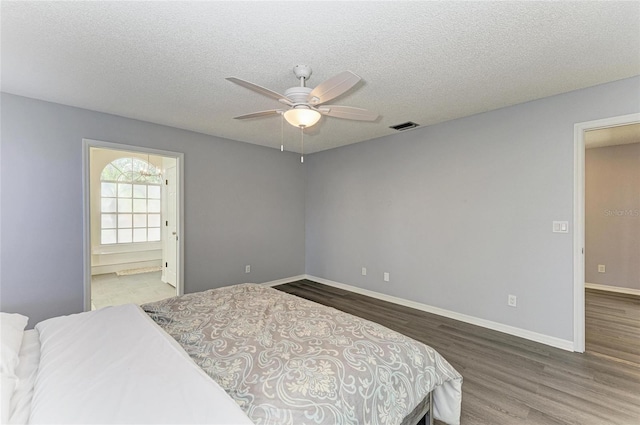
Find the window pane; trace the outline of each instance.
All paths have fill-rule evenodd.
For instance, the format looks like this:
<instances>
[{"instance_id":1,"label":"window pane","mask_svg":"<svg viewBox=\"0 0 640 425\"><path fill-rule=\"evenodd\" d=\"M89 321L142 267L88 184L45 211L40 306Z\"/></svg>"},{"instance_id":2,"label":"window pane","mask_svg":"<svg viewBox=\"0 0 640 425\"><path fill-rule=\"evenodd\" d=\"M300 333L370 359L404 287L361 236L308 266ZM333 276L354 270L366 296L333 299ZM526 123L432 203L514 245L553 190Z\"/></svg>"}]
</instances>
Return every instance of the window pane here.
<instances>
[{"instance_id":1,"label":"window pane","mask_svg":"<svg viewBox=\"0 0 640 425\"><path fill-rule=\"evenodd\" d=\"M104 197L116 197L116 183L102 182L101 185L101 196Z\"/></svg>"},{"instance_id":2,"label":"window pane","mask_svg":"<svg viewBox=\"0 0 640 425\"><path fill-rule=\"evenodd\" d=\"M133 227L138 228L147 226L147 215L145 214L134 214L133 219Z\"/></svg>"},{"instance_id":3,"label":"window pane","mask_svg":"<svg viewBox=\"0 0 640 425\"><path fill-rule=\"evenodd\" d=\"M160 212L160 200L155 200L149 199L148 202L148 212L152 213L156 212Z\"/></svg>"},{"instance_id":4,"label":"window pane","mask_svg":"<svg viewBox=\"0 0 640 425\"><path fill-rule=\"evenodd\" d=\"M115 160L110 163L116 166L116 167L124 173L129 173L132 171L133 165L133 158L120 158Z\"/></svg>"},{"instance_id":5,"label":"window pane","mask_svg":"<svg viewBox=\"0 0 640 425\"><path fill-rule=\"evenodd\" d=\"M101 212L115 212L116 210L116 199L114 198L103 198L101 201Z\"/></svg>"},{"instance_id":6,"label":"window pane","mask_svg":"<svg viewBox=\"0 0 640 425\"><path fill-rule=\"evenodd\" d=\"M133 180L130 172L126 172L119 175L118 180L120 182L132 182Z\"/></svg>"},{"instance_id":7,"label":"window pane","mask_svg":"<svg viewBox=\"0 0 640 425\"><path fill-rule=\"evenodd\" d=\"M101 233L101 244L114 244L117 242L116 239L116 230L102 230Z\"/></svg>"},{"instance_id":8,"label":"window pane","mask_svg":"<svg viewBox=\"0 0 640 425\"><path fill-rule=\"evenodd\" d=\"M118 214L118 228L131 228L132 226L132 214Z\"/></svg>"},{"instance_id":9,"label":"window pane","mask_svg":"<svg viewBox=\"0 0 640 425\"><path fill-rule=\"evenodd\" d=\"M115 167L111 164L108 164L103 170L101 174L101 180L112 181L116 181L120 175L120 171Z\"/></svg>"},{"instance_id":10,"label":"window pane","mask_svg":"<svg viewBox=\"0 0 640 425\"><path fill-rule=\"evenodd\" d=\"M151 199L160 199L160 191L161 193L160 186L149 185L151 186L148 186L148 198Z\"/></svg>"},{"instance_id":11,"label":"window pane","mask_svg":"<svg viewBox=\"0 0 640 425\"><path fill-rule=\"evenodd\" d=\"M102 214L101 221L101 228L104 229L109 229L116 228L116 214Z\"/></svg>"},{"instance_id":12,"label":"window pane","mask_svg":"<svg viewBox=\"0 0 640 425\"><path fill-rule=\"evenodd\" d=\"M160 241L160 228L149 228L148 231L148 241Z\"/></svg>"},{"instance_id":13,"label":"window pane","mask_svg":"<svg viewBox=\"0 0 640 425\"><path fill-rule=\"evenodd\" d=\"M146 178L146 181L149 183L162 184L162 175L160 174L156 175L153 175ZM159 170L158 171L159 173Z\"/></svg>"},{"instance_id":14,"label":"window pane","mask_svg":"<svg viewBox=\"0 0 640 425\"><path fill-rule=\"evenodd\" d=\"M132 241L132 229L118 229L118 243L131 243Z\"/></svg>"},{"instance_id":15,"label":"window pane","mask_svg":"<svg viewBox=\"0 0 640 425\"><path fill-rule=\"evenodd\" d=\"M145 172L150 166L150 164L146 161L137 158L133 158L132 168L135 173L137 174L141 174L141 172Z\"/></svg>"},{"instance_id":16,"label":"window pane","mask_svg":"<svg viewBox=\"0 0 640 425\"><path fill-rule=\"evenodd\" d=\"M151 227L160 227L160 214L149 214L148 217L148 226Z\"/></svg>"},{"instance_id":17,"label":"window pane","mask_svg":"<svg viewBox=\"0 0 640 425\"><path fill-rule=\"evenodd\" d=\"M122 183L118 183L118 197L131 198L132 196L132 185L130 184Z\"/></svg>"},{"instance_id":18,"label":"window pane","mask_svg":"<svg viewBox=\"0 0 640 425\"><path fill-rule=\"evenodd\" d=\"M133 212L138 212L142 213L143 212L147 212L147 200L145 199L134 199L133 202Z\"/></svg>"},{"instance_id":19,"label":"window pane","mask_svg":"<svg viewBox=\"0 0 640 425\"><path fill-rule=\"evenodd\" d=\"M133 197L136 198L146 198L147 196L147 186L145 185L137 185L137 184L133 186Z\"/></svg>"},{"instance_id":20,"label":"window pane","mask_svg":"<svg viewBox=\"0 0 640 425\"><path fill-rule=\"evenodd\" d=\"M132 200L130 199L124 199L118 198L118 212L132 212Z\"/></svg>"},{"instance_id":21,"label":"window pane","mask_svg":"<svg viewBox=\"0 0 640 425\"><path fill-rule=\"evenodd\" d=\"M147 240L147 231L146 227L141 229L134 229L133 232L133 242L146 242Z\"/></svg>"}]
</instances>

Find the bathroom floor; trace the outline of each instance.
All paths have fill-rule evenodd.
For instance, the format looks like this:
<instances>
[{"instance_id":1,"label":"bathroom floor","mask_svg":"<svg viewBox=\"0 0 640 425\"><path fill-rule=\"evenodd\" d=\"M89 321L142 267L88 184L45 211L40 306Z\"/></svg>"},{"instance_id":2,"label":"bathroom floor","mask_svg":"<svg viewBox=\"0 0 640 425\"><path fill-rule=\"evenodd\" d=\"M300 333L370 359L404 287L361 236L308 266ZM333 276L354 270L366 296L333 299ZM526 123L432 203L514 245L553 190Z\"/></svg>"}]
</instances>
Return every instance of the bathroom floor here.
<instances>
[{"instance_id":1,"label":"bathroom floor","mask_svg":"<svg viewBox=\"0 0 640 425\"><path fill-rule=\"evenodd\" d=\"M91 292L92 310L98 309L107 306L119 305L129 303L141 304L156 301L176 295L176 288L168 284L161 281L161 271L119 276L114 273L96 275L92 276L91 287Z\"/></svg>"}]
</instances>

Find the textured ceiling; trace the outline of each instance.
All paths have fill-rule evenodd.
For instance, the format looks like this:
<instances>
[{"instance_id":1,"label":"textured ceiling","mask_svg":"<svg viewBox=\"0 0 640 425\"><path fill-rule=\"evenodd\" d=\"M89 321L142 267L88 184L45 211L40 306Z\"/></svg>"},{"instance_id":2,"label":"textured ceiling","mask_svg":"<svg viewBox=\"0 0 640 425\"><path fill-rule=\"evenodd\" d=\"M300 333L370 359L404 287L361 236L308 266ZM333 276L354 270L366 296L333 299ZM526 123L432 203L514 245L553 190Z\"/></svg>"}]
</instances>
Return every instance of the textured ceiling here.
<instances>
[{"instance_id":1,"label":"textured ceiling","mask_svg":"<svg viewBox=\"0 0 640 425\"><path fill-rule=\"evenodd\" d=\"M277 102L224 80L234 75L279 92L297 84L291 69L298 63L312 66L311 87L344 70L351 70L364 79L351 91L330 103L366 108L378 112L382 118L373 123L324 118L305 137L305 151L312 152L393 134L389 126L410 120L427 125L640 74L640 2L140 2L1 2L1 90L11 93L177 127L276 148L280 143L280 119L276 117L237 121L233 116L282 106ZM299 150L299 132L285 124L285 145L288 150Z\"/></svg>"}]
</instances>

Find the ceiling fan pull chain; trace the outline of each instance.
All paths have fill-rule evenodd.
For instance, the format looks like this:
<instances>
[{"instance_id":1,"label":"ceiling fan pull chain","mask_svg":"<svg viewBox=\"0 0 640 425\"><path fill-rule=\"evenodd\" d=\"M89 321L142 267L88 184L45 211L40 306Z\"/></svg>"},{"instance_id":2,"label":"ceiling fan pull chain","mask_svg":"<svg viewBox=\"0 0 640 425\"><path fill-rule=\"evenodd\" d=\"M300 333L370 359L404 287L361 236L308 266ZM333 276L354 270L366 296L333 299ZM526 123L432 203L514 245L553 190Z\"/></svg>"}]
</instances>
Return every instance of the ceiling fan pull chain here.
<instances>
[{"instance_id":1,"label":"ceiling fan pull chain","mask_svg":"<svg viewBox=\"0 0 640 425\"><path fill-rule=\"evenodd\" d=\"M304 163L304 126L300 126L301 132L301 163Z\"/></svg>"},{"instance_id":2,"label":"ceiling fan pull chain","mask_svg":"<svg viewBox=\"0 0 640 425\"><path fill-rule=\"evenodd\" d=\"M283 138L284 120L284 116L282 112L281 115L281 144L280 149L282 153L284 150Z\"/></svg>"}]
</instances>

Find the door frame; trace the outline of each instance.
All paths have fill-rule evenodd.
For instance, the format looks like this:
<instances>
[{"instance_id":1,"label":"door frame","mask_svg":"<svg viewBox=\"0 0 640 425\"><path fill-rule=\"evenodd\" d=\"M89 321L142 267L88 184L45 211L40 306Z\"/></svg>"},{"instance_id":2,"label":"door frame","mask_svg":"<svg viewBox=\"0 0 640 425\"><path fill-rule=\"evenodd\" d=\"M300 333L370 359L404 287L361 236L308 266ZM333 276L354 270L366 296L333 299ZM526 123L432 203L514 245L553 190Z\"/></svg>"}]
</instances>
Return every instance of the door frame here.
<instances>
[{"instance_id":1,"label":"door frame","mask_svg":"<svg viewBox=\"0 0 640 425\"><path fill-rule=\"evenodd\" d=\"M176 292L181 296L184 292L184 165L184 153L157 149L139 146L116 143L83 138L82 143L82 179L83 201L83 267L84 311L91 311L91 226L90 203L90 148L100 148L171 157L176 159L177 192L178 253Z\"/></svg>"},{"instance_id":2,"label":"door frame","mask_svg":"<svg viewBox=\"0 0 640 425\"><path fill-rule=\"evenodd\" d=\"M169 174L165 175L165 183L162 187L163 198L162 202L163 208L163 214L162 219L165 224L162 228L162 247L162 262L163 264L161 280L166 283L177 288L177 254L178 256L177 246L174 248L176 240L175 236L179 231L178 226L177 197L174 200L173 204L177 204L172 207L169 202ZM177 173L177 161L174 160L172 166L168 168L164 168L165 173L169 169L173 169L174 179L172 183L175 187L174 192L176 197L179 191L177 186L178 182ZM168 264L173 262L174 272L174 278L173 282L169 282L168 273ZM172 222L172 229L175 224L175 231L170 236L168 224ZM175 207L175 215L170 222L169 212ZM170 249L174 249L175 255L172 260L168 255ZM165 156L162 161L164 166L166 157ZM178 235L178 241L180 239Z\"/></svg>"},{"instance_id":3,"label":"door frame","mask_svg":"<svg viewBox=\"0 0 640 425\"><path fill-rule=\"evenodd\" d=\"M574 124L574 214L573 218L574 226L573 253L574 301L574 333L573 350L581 353L585 351L585 224L585 144L584 134L586 131L632 124L640 123L640 113L625 115L578 123Z\"/></svg>"}]
</instances>

